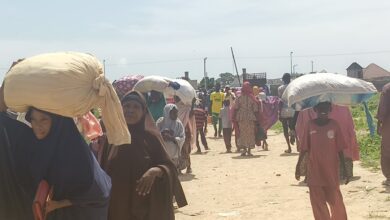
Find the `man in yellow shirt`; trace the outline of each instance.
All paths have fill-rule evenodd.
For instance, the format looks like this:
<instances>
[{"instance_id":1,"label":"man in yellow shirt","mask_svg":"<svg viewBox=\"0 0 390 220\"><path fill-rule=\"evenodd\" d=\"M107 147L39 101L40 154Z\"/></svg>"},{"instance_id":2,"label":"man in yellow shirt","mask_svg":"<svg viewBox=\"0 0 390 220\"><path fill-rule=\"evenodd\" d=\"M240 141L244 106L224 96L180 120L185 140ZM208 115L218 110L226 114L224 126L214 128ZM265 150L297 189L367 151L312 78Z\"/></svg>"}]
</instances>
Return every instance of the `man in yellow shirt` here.
<instances>
[{"instance_id":1,"label":"man in yellow shirt","mask_svg":"<svg viewBox=\"0 0 390 220\"><path fill-rule=\"evenodd\" d=\"M219 137L222 137L222 125L220 117L219 119L219 115L221 108L222 108L225 95L224 93L220 91L220 85L218 84L216 84L215 89L215 91L211 93L210 97L210 101L212 117L212 121L215 133L214 132L214 137L217 137L217 133ZM218 125L218 132L217 129L217 123Z\"/></svg>"}]
</instances>

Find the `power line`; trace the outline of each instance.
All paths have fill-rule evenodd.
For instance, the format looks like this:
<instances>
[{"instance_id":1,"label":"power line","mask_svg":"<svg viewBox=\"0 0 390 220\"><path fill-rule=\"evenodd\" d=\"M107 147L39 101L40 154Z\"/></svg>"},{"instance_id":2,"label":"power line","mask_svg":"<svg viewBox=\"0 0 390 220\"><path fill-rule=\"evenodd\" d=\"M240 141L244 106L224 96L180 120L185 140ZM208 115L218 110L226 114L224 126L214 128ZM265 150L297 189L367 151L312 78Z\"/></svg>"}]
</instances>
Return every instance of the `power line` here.
<instances>
[{"instance_id":1,"label":"power line","mask_svg":"<svg viewBox=\"0 0 390 220\"><path fill-rule=\"evenodd\" d=\"M332 57L341 56L356 55L360 55L379 54L390 53L390 50L381 50L383 51L379 51L357 52L341 53L327 54L316 54L300 55L296 55L293 57L297 58L301 58L322 57ZM204 58L190 58L188 59L178 59L154 61L136 62L123 64L119 64L111 63L113 64L108 64L108 66L124 66L142 64L166 63L184 62L191 61L200 61ZM248 57L237 57L237 59L283 59L290 58L289 54L286 56L282 55L284 56L270 56ZM230 57L208 57L208 59L217 60L229 60L232 58Z\"/></svg>"},{"instance_id":2,"label":"power line","mask_svg":"<svg viewBox=\"0 0 390 220\"><path fill-rule=\"evenodd\" d=\"M200 58L177 59L163 60L146 61L140 62L118 63L110 63L106 61L106 66L128 66L135 65L150 64L167 63L190 62L200 62L204 59L200 57ZM381 54L385 54L390 53L390 50L383 50L379 51L375 51L357 52L342 53L324 54L315 54L299 55L295 55L294 58L302 58L325 57L334 57L341 56L360 55ZM245 60L246 59L255 59L259 60L264 59L286 59L291 57L288 55L281 55L279 56L262 56L244 57L246 56L241 57L237 57L237 59ZM208 59L215 60L231 60L231 57L208 57ZM10 68L8 67L0 67L0 70L7 70Z\"/></svg>"},{"instance_id":3,"label":"power line","mask_svg":"<svg viewBox=\"0 0 390 220\"><path fill-rule=\"evenodd\" d=\"M318 54L300 55L296 55L293 57L297 58L301 58L320 57L326 57L339 56L358 55L380 54L386 53L390 53L390 50L384 50L382 51L378 51L360 52L340 53L330 54ZM291 56L264 56L260 57L238 57L241 59L281 59L288 58Z\"/></svg>"}]
</instances>

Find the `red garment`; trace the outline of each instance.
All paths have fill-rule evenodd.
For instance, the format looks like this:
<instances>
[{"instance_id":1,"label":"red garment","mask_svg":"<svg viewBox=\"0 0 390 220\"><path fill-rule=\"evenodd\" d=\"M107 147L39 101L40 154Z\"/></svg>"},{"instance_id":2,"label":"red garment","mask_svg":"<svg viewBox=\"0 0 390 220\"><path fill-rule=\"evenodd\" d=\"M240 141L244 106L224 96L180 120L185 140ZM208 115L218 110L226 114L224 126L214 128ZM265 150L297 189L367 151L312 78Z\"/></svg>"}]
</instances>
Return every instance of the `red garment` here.
<instances>
[{"instance_id":1,"label":"red garment","mask_svg":"<svg viewBox=\"0 0 390 220\"><path fill-rule=\"evenodd\" d=\"M318 186L335 187L339 185L339 152L343 150L346 145L339 126L337 122L331 119L325 126L318 126L314 120L309 121L308 126L305 130L301 144L301 150L308 151L309 156L308 163L308 186Z\"/></svg>"},{"instance_id":2,"label":"red garment","mask_svg":"<svg viewBox=\"0 0 390 220\"><path fill-rule=\"evenodd\" d=\"M206 111L202 110L204 109L199 108L195 108L194 111L195 118L196 124L196 128L199 129L203 129L205 124L207 120L207 115Z\"/></svg>"},{"instance_id":3,"label":"red garment","mask_svg":"<svg viewBox=\"0 0 390 220\"><path fill-rule=\"evenodd\" d=\"M258 103L259 103L259 100L257 100L253 93L253 90L251 84L248 82L244 82L244 83L241 90L241 95L245 95L249 96L252 100Z\"/></svg>"},{"instance_id":4,"label":"red garment","mask_svg":"<svg viewBox=\"0 0 390 220\"><path fill-rule=\"evenodd\" d=\"M309 187L310 195L310 199L314 216L316 220L347 220L347 215L342 195L340 191L339 186L335 187L324 187L313 186ZM330 211L329 213L328 205L329 205Z\"/></svg>"},{"instance_id":5,"label":"red garment","mask_svg":"<svg viewBox=\"0 0 390 220\"><path fill-rule=\"evenodd\" d=\"M390 135L388 135L390 132L390 82L383 87L382 91L378 108L377 117L378 121L382 123L382 127L381 131L382 135L381 146L381 155L387 158L390 158ZM390 170L390 166L386 169Z\"/></svg>"},{"instance_id":6,"label":"red garment","mask_svg":"<svg viewBox=\"0 0 390 220\"><path fill-rule=\"evenodd\" d=\"M329 114L329 118L337 121L340 127L342 135L345 141L346 145L344 152L344 156L351 159L356 162L360 158L359 151L359 145L357 141L354 124L351 112L350 113L349 107L332 104L332 110ZM296 133L298 141L298 150L300 147L300 141L303 137L304 131L308 123L306 123L310 120L317 118L317 115L312 108L304 110L299 113L296 125Z\"/></svg>"}]
</instances>

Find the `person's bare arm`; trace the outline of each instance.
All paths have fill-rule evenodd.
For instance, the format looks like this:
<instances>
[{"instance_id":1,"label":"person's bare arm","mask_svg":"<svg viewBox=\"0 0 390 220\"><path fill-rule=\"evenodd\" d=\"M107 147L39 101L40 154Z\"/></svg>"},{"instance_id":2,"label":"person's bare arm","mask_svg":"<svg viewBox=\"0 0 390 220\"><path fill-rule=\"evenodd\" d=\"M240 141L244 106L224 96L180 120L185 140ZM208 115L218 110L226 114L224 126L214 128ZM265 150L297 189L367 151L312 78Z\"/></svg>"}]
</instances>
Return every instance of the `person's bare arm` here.
<instances>
[{"instance_id":1,"label":"person's bare arm","mask_svg":"<svg viewBox=\"0 0 390 220\"><path fill-rule=\"evenodd\" d=\"M308 151L301 151L299 155L298 161L296 166L295 175L296 180L298 180L299 182L300 178L300 168L302 161L304 157L307 152Z\"/></svg>"},{"instance_id":2,"label":"person's bare arm","mask_svg":"<svg viewBox=\"0 0 390 220\"><path fill-rule=\"evenodd\" d=\"M339 158L340 162L343 167L344 171L344 176L346 186L348 184L350 180L348 174L347 176L346 167L344 156L343 151L340 151L339 154Z\"/></svg>"}]
</instances>

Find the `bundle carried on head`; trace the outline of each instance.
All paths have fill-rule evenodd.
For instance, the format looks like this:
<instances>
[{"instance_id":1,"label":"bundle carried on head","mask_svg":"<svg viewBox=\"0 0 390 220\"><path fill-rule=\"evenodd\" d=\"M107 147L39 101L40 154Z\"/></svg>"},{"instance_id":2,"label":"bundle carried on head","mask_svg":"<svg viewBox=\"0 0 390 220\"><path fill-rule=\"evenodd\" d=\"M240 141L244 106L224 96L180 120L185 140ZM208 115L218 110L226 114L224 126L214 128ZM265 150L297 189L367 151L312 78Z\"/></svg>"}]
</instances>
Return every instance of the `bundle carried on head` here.
<instances>
[{"instance_id":1,"label":"bundle carried on head","mask_svg":"<svg viewBox=\"0 0 390 220\"><path fill-rule=\"evenodd\" d=\"M4 82L4 97L7 107L13 111L20 112L26 112L30 106L56 114L68 117L78 117L84 115L93 108L102 108L102 117L106 127L108 139L110 144L118 145L130 143L130 137L124 117L120 102L110 82L104 77L102 65L97 58L89 54L74 52L61 52L57 53L50 53L33 56L22 61L11 68L5 77Z\"/></svg>"}]
</instances>

